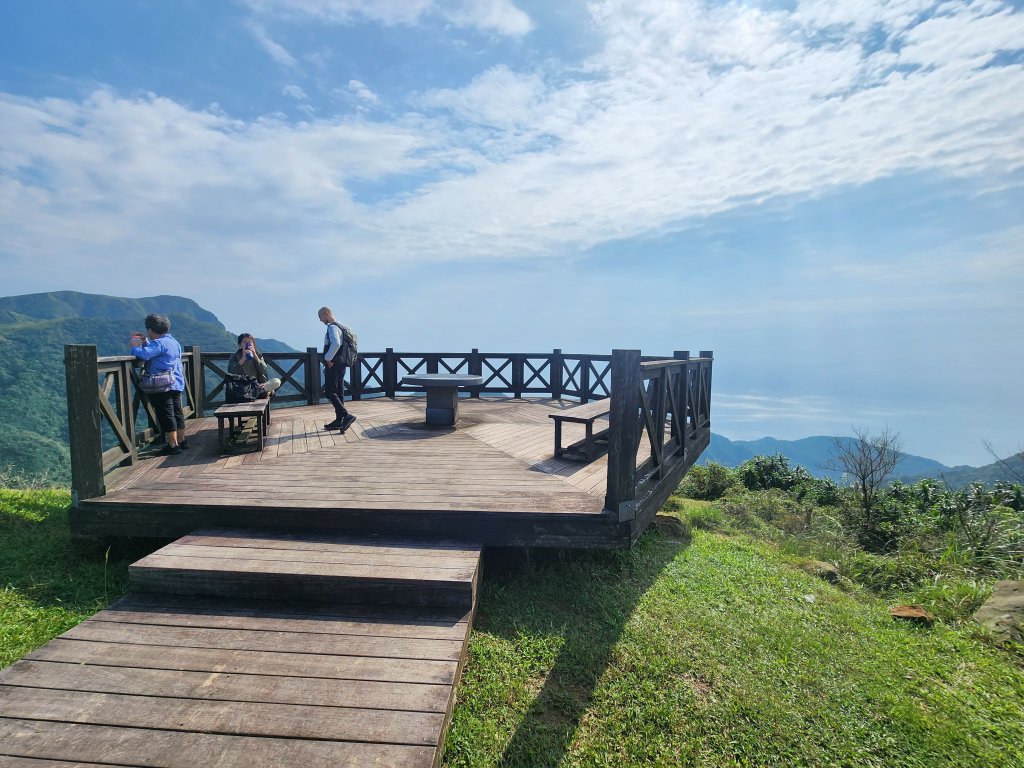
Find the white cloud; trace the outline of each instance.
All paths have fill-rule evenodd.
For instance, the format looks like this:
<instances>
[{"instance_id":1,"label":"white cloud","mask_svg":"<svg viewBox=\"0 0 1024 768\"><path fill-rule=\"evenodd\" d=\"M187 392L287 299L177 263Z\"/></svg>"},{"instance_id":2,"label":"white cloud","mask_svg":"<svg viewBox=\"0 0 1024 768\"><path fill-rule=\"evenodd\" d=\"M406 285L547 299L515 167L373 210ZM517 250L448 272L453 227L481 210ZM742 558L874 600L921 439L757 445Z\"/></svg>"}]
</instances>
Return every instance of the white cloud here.
<instances>
[{"instance_id":1,"label":"white cloud","mask_svg":"<svg viewBox=\"0 0 1024 768\"><path fill-rule=\"evenodd\" d=\"M265 51L279 64L289 69L297 67L297 61L284 47L272 39L270 37L262 25L251 21L246 27Z\"/></svg>"},{"instance_id":2,"label":"white cloud","mask_svg":"<svg viewBox=\"0 0 1024 768\"><path fill-rule=\"evenodd\" d=\"M421 110L385 120L314 118L295 124L275 116L243 122L214 110L195 110L161 97L127 98L103 89L84 100L0 98L0 194L8 203L0 211L9 251L30 261L34 253L131 253L140 241L190 260L177 244L194 241L197 255L243 249L253 264L279 265L282 246L318 262L340 252L363 266L409 261L549 255L683 226L687 221L751 201L805 195L912 171L976 177L997 186L1024 163L1024 79L1021 64L984 68L993 50L1024 38L1024 15L1001 3L947 3L944 17L921 22L919 2L800 3L794 13L733 4L609 0L592 5L593 23L605 36L605 47L574 71L554 62L519 71L509 65L490 66L462 88L409 93L409 103ZM288 11L340 22L357 14L386 23L411 23L426 13L468 13L469 5L308 0L250 0L254 8L266 14ZM365 104L378 99L362 82L351 79L346 88ZM901 41L889 47L866 45L880 35ZM511 5L483 4L491 13Z\"/></svg>"},{"instance_id":3,"label":"white cloud","mask_svg":"<svg viewBox=\"0 0 1024 768\"><path fill-rule=\"evenodd\" d=\"M307 100L308 96L301 86L294 84L289 84L282 89L282 95L298 100L303 101Z\"/></svg>"},{"instance_id":4,"label":"white cloud","mask_svg":"<svg viewBox=\"0 0 1024 768\"><path fill-rule=\"evenodd\" d=\"M348 90L360 101L366 104L375 105L379 103L379 97L369 88L365 84L358 80L349 80L348 86Z\"/></svg>"},{"instance_id":5,"label":"white cloud","mask_svg":"<svg viewBox=\"0 0 1024 768\"><path fill-rule=\"evenodd\" d=\"M514 37L522 36L532 29L530 17L508 0L246 0L249 6L261 16L299 19L311 18L330 23L347 24L360 20L367 20L388 25L414 25L431 16L436 16L458 27L467 27Z\"/></svg>"}]
</instances>

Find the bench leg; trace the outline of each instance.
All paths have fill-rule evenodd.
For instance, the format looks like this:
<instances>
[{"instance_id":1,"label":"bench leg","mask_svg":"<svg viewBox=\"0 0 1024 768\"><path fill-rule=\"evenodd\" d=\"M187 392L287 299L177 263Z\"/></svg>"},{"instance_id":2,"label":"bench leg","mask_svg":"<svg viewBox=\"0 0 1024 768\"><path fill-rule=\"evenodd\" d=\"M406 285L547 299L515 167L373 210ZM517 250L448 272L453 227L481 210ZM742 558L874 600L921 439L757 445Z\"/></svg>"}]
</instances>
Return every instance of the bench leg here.
<instances>
[{"instance_id":1,"label":"bench leg","mask_svg":"<svg viewBox=\"0 0 1024 768\"><path fill-rule=\"evenodd\" d=\"M584 450L587 461L590 462L594 460L593 426L593 421L588 421L586 424L586 430Z\"/></svg>"},{"instance_id":2,"label":"bench leg","mask_svg":"<svg viewBox=\"0 0 1024 768\"><path fill-rule=\"evenodd\" d=\"M218 443L220 447L221 452L226 451L226 444L224 436L224 419L222 416L218 416Z\"/></svg>"},{"instance_id":3,"label":"bench leg","mask_svg":"<svg viewBox=\"0 0 1024 768\"><path fill-rule=\"evenodd\" d=\"M562 424L561 420L555 420L555 434L554 438L555 446L554 457L557 459L562 457L562 442L561 440Z\"/></svg>"}]
</instances>

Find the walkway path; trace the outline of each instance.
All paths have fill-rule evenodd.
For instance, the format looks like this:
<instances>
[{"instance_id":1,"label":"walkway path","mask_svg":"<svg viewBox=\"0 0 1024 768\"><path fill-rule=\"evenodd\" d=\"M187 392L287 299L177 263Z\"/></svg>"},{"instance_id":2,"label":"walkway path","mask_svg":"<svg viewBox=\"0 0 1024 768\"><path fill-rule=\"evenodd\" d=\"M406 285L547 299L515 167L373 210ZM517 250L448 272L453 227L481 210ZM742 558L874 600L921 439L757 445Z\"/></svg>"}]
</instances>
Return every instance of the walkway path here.
<instances>
[{"instance_id":1,"label":"walkway path","mask_svg":"<svg viewBox=\"0 0 1024 768\"><path fill-rule=\"evenodd\" d=\"M475 607L480 548L451 542L429 544L371 538L295 536L214 530L187 536L131 566L132 594L0 672L0 763L7 765L240 766L438 766Z\"/></svg>"}]
</instances>

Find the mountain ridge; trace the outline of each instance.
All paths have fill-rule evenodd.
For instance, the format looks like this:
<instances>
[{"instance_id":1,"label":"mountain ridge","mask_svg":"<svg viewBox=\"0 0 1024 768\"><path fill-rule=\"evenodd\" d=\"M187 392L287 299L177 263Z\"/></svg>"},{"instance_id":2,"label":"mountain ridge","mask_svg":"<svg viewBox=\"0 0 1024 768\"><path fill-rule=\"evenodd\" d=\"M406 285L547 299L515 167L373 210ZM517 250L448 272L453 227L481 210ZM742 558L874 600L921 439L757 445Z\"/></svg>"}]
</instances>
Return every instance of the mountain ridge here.
<instances>
[{"instance_id":1,"label":"mountain ridge","mask_svg":"<svg viewBox=\"0 0 1024 768\"><path fill-rule=\"evenodd\" d=\"M713 462L732 468L757 455L783 454L793 464L801 465L813 475L840 481L843 473L825 466L834 448L834 437L820 435L790 440L764 437L753 440L732 440L712 431L710 444L698 461L699 465ZM1017 476L1024 475L1024 459L1019 455L1008 460L1012 469L1008 470L998 461L979 467L965 465L949 466L925 457L904 453L892 477L906 483L926 478L943 479L952 486L959 487L973 481L990 483L1000 480L1013 480L1016 472ZM852 441L853 438L844 437L840 439Z\"/></svg>"},{"instance_id":2,"label":"mountain ridge","mask_svg":"<svg viewBox=\"0 0 1024 768\"><path fill-rule=\"evenodd\" d=\"M46 474L53 482L69 482L70 466L67 445L67 413L62 352L65 344L95 344L99 356L126 355L129 332L141 329L146 314L167 314L172 320L172 334L183 343L198 346L207 351L229 352L237 349L236 334L228 332L215 315L188 298L175 296L154 296L135 299L63 291L0 298L0 357L7 365L0 367L0 473L29 478ZM265 351L296 351L275 339L257 339L257 344Z\"/></svg>"}]
</instances>

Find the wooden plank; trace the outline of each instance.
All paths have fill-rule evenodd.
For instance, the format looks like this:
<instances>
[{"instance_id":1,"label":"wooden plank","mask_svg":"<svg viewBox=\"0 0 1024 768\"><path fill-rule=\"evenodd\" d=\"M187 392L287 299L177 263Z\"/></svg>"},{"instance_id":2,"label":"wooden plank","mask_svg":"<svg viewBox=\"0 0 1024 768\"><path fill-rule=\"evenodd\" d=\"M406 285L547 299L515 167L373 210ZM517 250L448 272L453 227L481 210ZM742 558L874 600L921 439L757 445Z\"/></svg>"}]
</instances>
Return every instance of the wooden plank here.
<instances>
[{"instance_id":1,"label":"wooden plank","mask_svg":"<svg viewBox=\"0 0 1024 768\"><path fill-rule=\"evenodd\" d=\"M450 558L439 555L421 555L413 549L408 549L404 553L384 554L374 552L369 548L339 552L335 551L326 551L262 548L252 548L182 545L175 544L160 551L175 557L216 558L226 561L241 558L250 561L300 562L305 563L387 566L398 569L405 569L427 567L453 570L459 573L467 573L466 569L475 569L477 558L469 557Z\"/></svg>"},{"instance_id":2,"label":"wooden plank","mask_svg":"<svg viewBox=\"0 0 1024 768\"><path fill-rule=\"evenodd\" d=\"M353 708L420 712L445 713L450 687L446 685L283 677L255 673L233 674L145 669L40 661L20 660L4 670L0 678L0 684L29 688L146 696L158 692L159 697Z\"/></svg>"},{"instance_id":3,"label":"wooden plank","mask_svg":"<svg viewBox=\"0 0 1024 768\"><path fill-rule=\"evenodd\" d=\"M421 540L374 537L317 537L306 534L268 532L241 530L209 529L194 532L178 539L174 545L187 545L248 548L292 549L298 551L360 552L371 548L379 554L405 554L411 552L423 556L437 556L449 558L458 555L474 560L480 557L481 548L453 540L433 540L426 542Z\"/></svg>"},{"instance_id":4,"label":"wooden plank","mask_svg":"<svg viewBox=\"0 0 1024 768\"><path fill-rule=\"evenodd\" d=\"M88 619L62 635L65 639L98 642L130 643L138 645L203 648L229 650L276 651L328 655L415 659L445 661L458 659L462 643L458 640L426 639L399 637L317 634L281 631L229 630L192 627L155 626L96 621Z\"/></svg>"},{"instance_id":5,"label":"wooden plank","mask_svg":"<svg viewBox=\"0 0 1024 768\"><path fill-rule=\"evenodd\" d=\"M69 754L87 762L122 763L149 768L190 768L211 764L212 755L218 768L278 768L285 765L328 765L346 768L405 766L415 768L432 766L435 749L430 747L276 738L264 738L137 728L126 728L0 717L0 750L8 755L64 760Z\"/></svg>"},{"instance_id":6,"label":"wooden plank","mask_svg":"<svg viewBox=\"0 0 1024 768\"><path fill-rule=\"evenodd\" d=\"M72 722L135 728L150 728L236 735L330 740L432 746L438 742L443 715L431 713L229 701L184 699L60 690L56 691L0 685L0 709L7 717L62 722Z\"/></svg>"},{"instance_id":7,"label":"wooden plank","mask_svg":"<svg viewBox=\"0 0 1024 768\"><path fill-rule=\"evenodd\" d=\"M452 684L457 663L452 661L336 655L283 651L269 651L141 645L137 644L72 640L63 636L26 655L25 659L123 667L247 674L256 670L261 674L273 676L382 681L435 684Z\"/></svg>"},{"instance_id":8,"label":"wooden plank","mask_svg":"<svg viewBox=\"0 0 1024 768\"><path fill-rule=\"evenodd\" d=\"M270 610L261 606L255 609L250 601L234 603L190 598L177 600L163 596L147 599L145 595L133 595L98 613L90 620L141 624L263 631L270 630L337 635L363 635L463 641L468 632L466 616L454 611L447 620L439 610L416 610L374 607L346 606L345 615L324 610L314 614L312 606L305 606L306 614L282 609Z\"/></svg>"}]
</instances>

